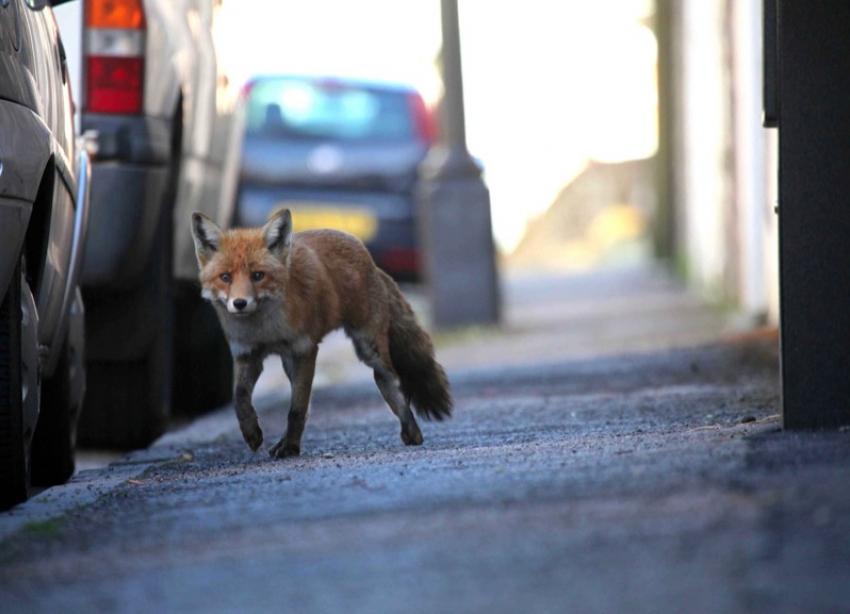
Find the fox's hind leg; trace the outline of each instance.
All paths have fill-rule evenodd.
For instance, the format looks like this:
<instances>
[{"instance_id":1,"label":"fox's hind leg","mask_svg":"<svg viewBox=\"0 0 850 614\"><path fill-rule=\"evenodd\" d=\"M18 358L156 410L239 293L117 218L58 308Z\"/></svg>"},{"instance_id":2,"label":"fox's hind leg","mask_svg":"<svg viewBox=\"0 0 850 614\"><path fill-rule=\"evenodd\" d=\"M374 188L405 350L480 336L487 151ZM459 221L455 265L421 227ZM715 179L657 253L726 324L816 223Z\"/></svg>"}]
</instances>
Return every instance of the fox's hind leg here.
<instances>
[{"instance_id":1,"label":"fox's hind leg","mask_svg":"<svg viewBox=\"0 0 850 614\"><path fill-rule=\"evenodd\" d=\"M254 387L263 369L262 358L250 355L235 357L234 362L234 377L235 383L234 398L235 410L244 439L254 453L263 444L263 434L258 421L257 415L251 402Z\"/></svg>"},{"instance_id":2,"label":"fox's hind leg","mask_svg":"<svg viewBox=\"0 0 850 614\"><path fill-rule=\"evenodd\" d=\"M377 339L372 342L356 334L351 335L358 358L373 369L375 382L385 401L392 411L398 418L401 425L401 439L405 445L422 445L423 437L407 400L401 390L399 378L392 365L389 351L388 336L385 332L378 335Z\"/></svg>"},{"instance_id":3,"label":"fox's hind leg","mask_svg":"<svg viewBox=\"0 0 850 614\"><path fill-rule=\"evenodd\" d=\"M393 371L383 368L375 368L374 373L375 381L384 399L401 423L401 439L405 445L422 445L423 437L413 414L400 389L398 378Z\"/></svg>"}]
</instances>

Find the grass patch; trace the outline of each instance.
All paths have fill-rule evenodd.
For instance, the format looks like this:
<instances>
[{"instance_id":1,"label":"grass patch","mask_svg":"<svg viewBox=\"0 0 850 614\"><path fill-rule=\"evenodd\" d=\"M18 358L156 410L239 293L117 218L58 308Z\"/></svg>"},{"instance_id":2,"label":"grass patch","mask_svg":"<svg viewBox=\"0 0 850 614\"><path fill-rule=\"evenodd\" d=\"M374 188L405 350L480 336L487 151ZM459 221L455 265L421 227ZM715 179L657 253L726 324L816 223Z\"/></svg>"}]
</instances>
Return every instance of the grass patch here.
<instances>
[{"instance_id":1,"label":"grass patch","mask_svg":"<svg viewBox=\"0 0 850 614\"><path fill-rule=\"evenodd\" d=\"M488 340L494 339L505 334L508 332L506 328L495 325L470 325L451 329L434 331L431 335L435 345L438 350L442 347L450 347Z\"/></svg>"},{"instance_id":2,"label":"grass patch","mask_svg":"<svg viewBox=\"0 0 850 614\"><path fill-rule=\"evenodd\" d=\"M39 521L32 521L25 524L22 529L24 533L32 536L43 537L48 537L57 535L61 530L62 523L57 519L49 519L51 520Z\"/></svg>"}]
</instances>

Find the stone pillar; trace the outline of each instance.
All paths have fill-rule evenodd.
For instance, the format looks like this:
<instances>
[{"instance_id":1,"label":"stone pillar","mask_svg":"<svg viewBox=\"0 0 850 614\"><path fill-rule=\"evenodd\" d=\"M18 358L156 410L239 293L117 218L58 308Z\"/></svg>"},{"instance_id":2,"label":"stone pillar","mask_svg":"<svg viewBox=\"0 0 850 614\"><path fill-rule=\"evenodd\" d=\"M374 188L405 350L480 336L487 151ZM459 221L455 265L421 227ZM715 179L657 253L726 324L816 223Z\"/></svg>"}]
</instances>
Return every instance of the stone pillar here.
<instances>
[{"instance_id":1,"label":"stone pillar","mask_svg":"<svg viewBox=\"0 0 850 614\"><path fill-rule=\"evenodd\" d=\"M495 248L493 242L489 192L482 178L481 168L469 154L466 144L457 0L441 0L443 45L442 50L442 64L444 96L440 110L442 130L440 142L433 147L420 167L420 183L417 195L420 244L422 248L424 271L435 327L446 328L474 324L496 324L500 318L500 298Z\"/></svg>"}]
</instances>

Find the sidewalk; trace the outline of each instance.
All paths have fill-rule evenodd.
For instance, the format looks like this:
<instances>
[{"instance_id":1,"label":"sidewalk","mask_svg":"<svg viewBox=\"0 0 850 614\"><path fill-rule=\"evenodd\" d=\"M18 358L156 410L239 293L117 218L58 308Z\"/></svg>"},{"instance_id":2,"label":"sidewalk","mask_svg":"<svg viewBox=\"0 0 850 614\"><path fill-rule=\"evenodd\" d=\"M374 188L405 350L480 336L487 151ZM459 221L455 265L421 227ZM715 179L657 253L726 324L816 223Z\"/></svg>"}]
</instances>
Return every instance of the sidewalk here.
<instances>
[{"instance_id":1,"label":"sidewalk","mask_svg":"<svg viewBox=\"0 0 850 614\"><path fill-rule=\"evenodd\" d=\"M299 588L305 612L410 612L494 614L576 612L581 613L840 614L850 599L850 433L787 433L781 431L776 330L755 328L713 309L656 268L635 267L574 275L514 276L505 283L504 326L435 334L438 356L451 378L458 411L449 424L426 425L426 448L433 444L432 456L412 457L369 448L358 460L350 483L367 491L371 505L321 513L307 525L324 537L307 540L309 553L286 563L312 569ZM303 460L308 483L324 479L343 486L347 480L319 463L336 463L364 444L366 424L383 420L369 370L358 364L342 335L327 344L311 427L320 461ZM277 388L258 409L264 422L273 421L286 401ZM192 443L192 432L185 432L162 446ZM365 428L362 434L347 433L351 420ZM320 487L315 506L329 494ZM219 436L233 431L232 417ZM422 312L420 296L410 298Z\"/></svg>"},{"instance_id":2,"label":"sidewalk","mask_svg":"<svg viewBox=\"0 0 850 614\"><path fill-rule=\"evenodd\" d=\"M470 327L454 331L432 332L437 359L445 368L451 383L478 373L515 367L531 370L559 363L699 346L751 334L772 336L774 331L756 330L712 307L655 264L644 261L630 265L573 273L527 271L502 276L503 320L499 327ZM349 384L363 385L372 394L374 388L372 371L356 359L351 342L342 331L334 331L320 345L314 382L314 392ZM177 445L181 442L198 442L224 436L235 428L233 411L225 408L194 420L192 424L163 436L154 446ZM258 410L286 404L290 386L278 357L271 356L265 360L263 372L255 388L254 403ZM402 289L426 329L433 330L426 298L420 286L406 286Z\"/></svg>"},{"instance_id":3,"label":"sidewalk","mask_svg":"<svg viewBox=\"0 0 850 614\"><path fill-rule=\"evenodd\" d=\"M641 263L619 268L601 269L582 273L526 272L507 276L504 282L504 324L501 329L437 335L438 354L447 368L463 368L536 363L693 346L715 341L741 330L741 323L719 312L652 263Z\"/></svg>"},{"instance_id":4,"label":"sidewalk","mask_svg":"<svg viewBox=\"0 0 850 614\"><path fill-rule=\"evenodd\" d=\"M579 273L533 272L511 273L502 277L503 322L501 327L474 327L453 332L438 332L433 334L438 360L448 372L497 366L522 365L691 346L714 342L749 330L745 323L719 312L654 264L641 263L627 266ZM357 361L350 343L341 331L328 336L320 347L315 386L371 380L371 372ZM256 390L260 394L288 386L279 361L274 357L269 360ZM402 289L427 328L431 328L426 300L420 288L407 286Z\"/></svg>"},{"instance_id":5,"label":"sidewalk","mask_svg":"<svg viewBox=\"0 0 850 614\"><path fill-rule=\"evenodd\" d=\"M774 331L752 331L715 312L660 273L638 268L577 277L511 278L506 286L505 327L437 335L438 355L451 377L456 409L451 421L421 423L426 442L415 449L400 444L397 423L380 399L368 369L356 363L344 337L328 342L322 384L316 390L300 457L279 461L247 452L231 409L225 408L104 469L80 474L68 485L51 489L0 520L0 601L10 613L110 611L219 614L267 612L287 604L301 614L557 614L844 614L850 599L850 433L793 433L780 430L777 344ZM285 429L288 386L270 387L254 401L270 444Z\"/></svg>"}]
</instances>

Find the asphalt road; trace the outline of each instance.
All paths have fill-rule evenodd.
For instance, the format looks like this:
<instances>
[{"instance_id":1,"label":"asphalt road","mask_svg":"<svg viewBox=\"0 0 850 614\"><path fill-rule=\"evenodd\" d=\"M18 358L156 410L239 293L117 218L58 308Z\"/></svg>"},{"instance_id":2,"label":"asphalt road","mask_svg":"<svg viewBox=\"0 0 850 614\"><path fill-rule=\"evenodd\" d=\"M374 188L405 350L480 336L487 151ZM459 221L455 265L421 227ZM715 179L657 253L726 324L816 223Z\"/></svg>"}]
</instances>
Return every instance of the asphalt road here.
<instances>
[{"instance_id":1,"label":"asphalt road","mask_svg":"<svg viewBox=\"0 0 850 614\"><path fill-rule=\"evenodd\" d=\"M847 613L850 594L850 433L787 433L780 430L776 340L770 335L746 335L714 344L667 349L694 341L695 322L715 321L666 285L653 290L681 300L653 302L603 288L606 300L594 301L569 282L559 288L590 307L572 313L573 338L553 314L569 312L569 300L550 312L530 301L513 300L506 336L483 332L475 343L449 339L442 342L456 401L455 418L443 423L421 423L425 445L408 449L400 443L397 423L370 381L330 384L316 391L300 457L281 461L247 452L229 409L210 415L103 469L83 472L70 484L50 490L0 518L0 610L4 613L179 612L416 613L445 614L504 613ZM641 331L624 353L599 357L581 354L594 325L605 327L601 314L614 302L609 317L630 317ZM283 429L287 389L269 385L256 403L269 447ZM672 314L693 326L682 338L671 334ZM551 358L559 342L565 356Z\"/></svg>"}]
</instances>

